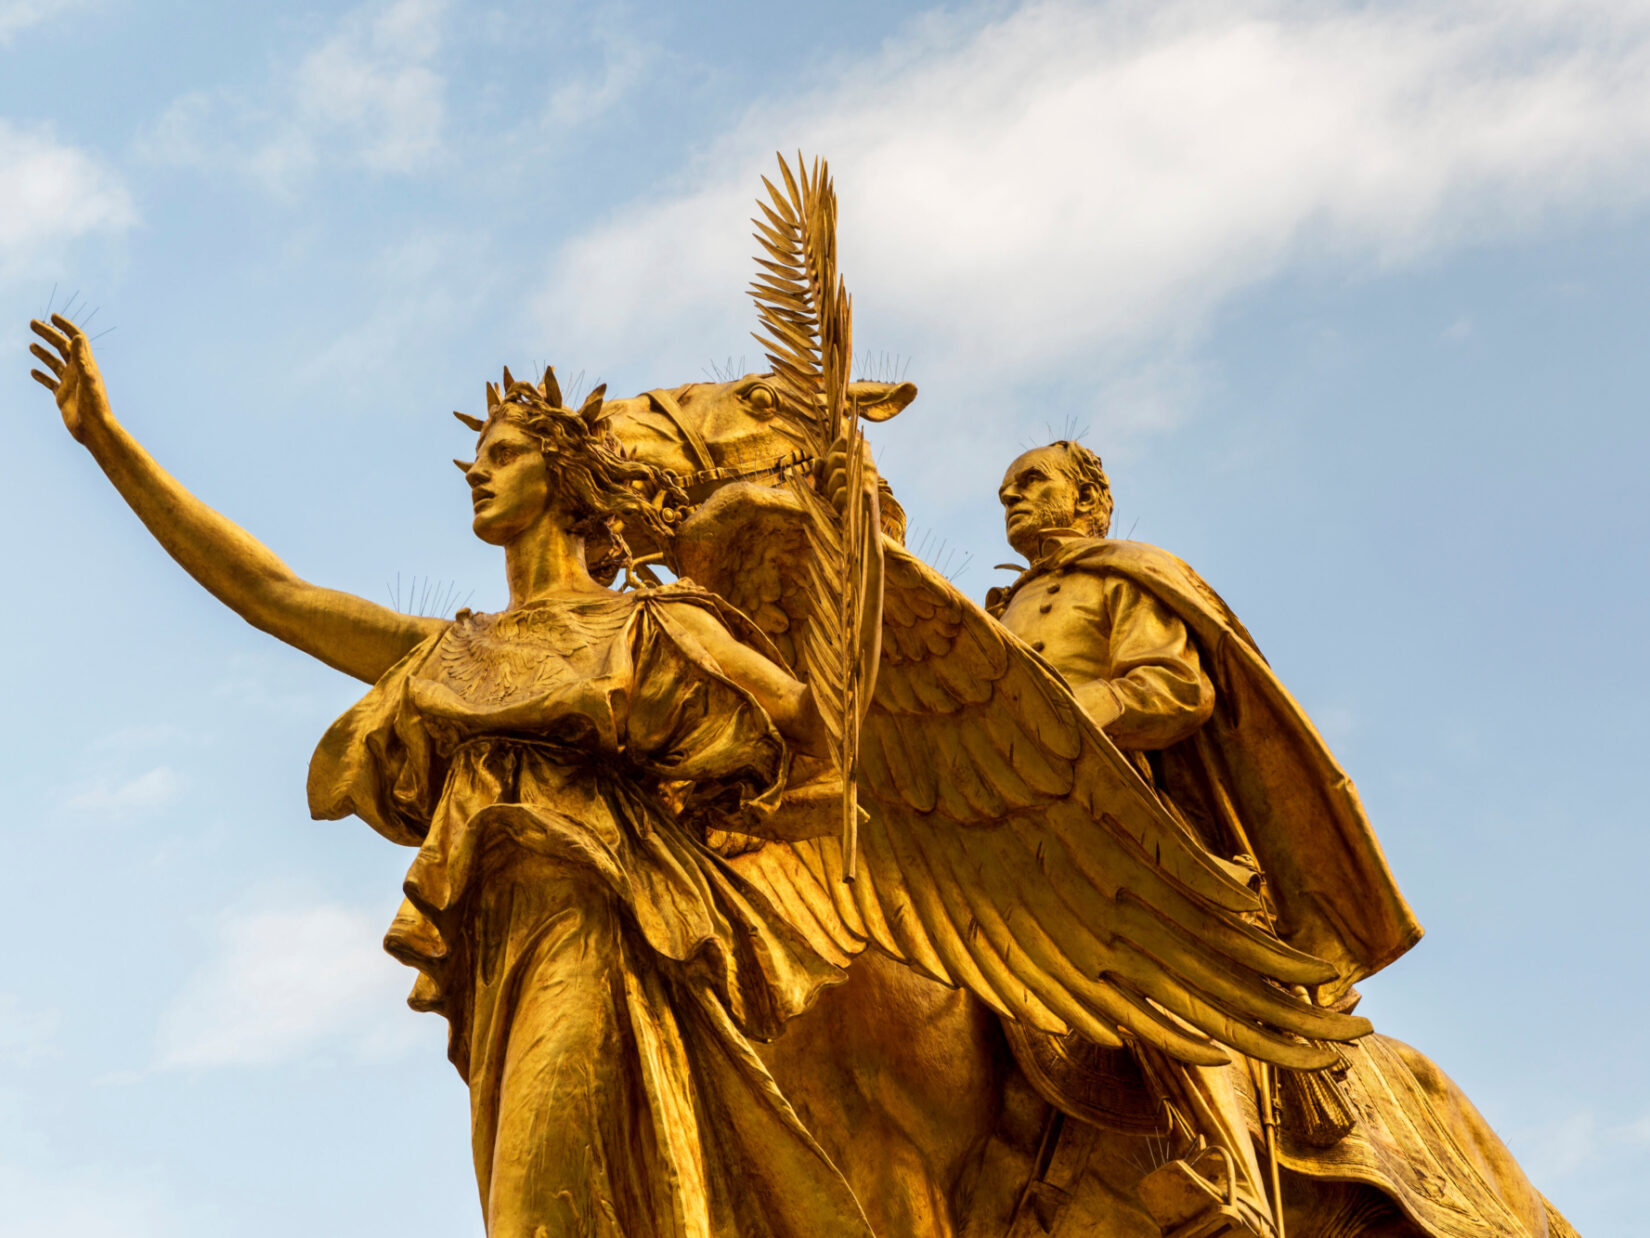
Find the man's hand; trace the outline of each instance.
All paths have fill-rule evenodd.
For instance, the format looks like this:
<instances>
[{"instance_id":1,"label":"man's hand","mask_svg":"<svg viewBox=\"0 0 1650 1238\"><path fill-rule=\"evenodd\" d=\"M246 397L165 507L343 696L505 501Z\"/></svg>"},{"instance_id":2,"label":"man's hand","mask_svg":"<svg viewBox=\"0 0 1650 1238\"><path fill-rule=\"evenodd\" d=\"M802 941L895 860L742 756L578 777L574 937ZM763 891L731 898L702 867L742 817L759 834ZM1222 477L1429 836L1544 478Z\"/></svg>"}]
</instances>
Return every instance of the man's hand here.
<instances>
[{"instance_id":1,"label":"man's hand","mask_svg":"<svg viewBox=\"0 0 1650 1238\"><path fill-rule=\"evenodd\" d=\"M30 344L30 352L47 367L48 373L37 368L30 375L52 392L66 427L77 441L84 443L89 430L107 425L110 415L107 393L88 341L81 329L63 316L54 313L51 326L37 320L31 321L31 330L52 348L47 348L38 343Z\"/></svg>"}]
</instances>

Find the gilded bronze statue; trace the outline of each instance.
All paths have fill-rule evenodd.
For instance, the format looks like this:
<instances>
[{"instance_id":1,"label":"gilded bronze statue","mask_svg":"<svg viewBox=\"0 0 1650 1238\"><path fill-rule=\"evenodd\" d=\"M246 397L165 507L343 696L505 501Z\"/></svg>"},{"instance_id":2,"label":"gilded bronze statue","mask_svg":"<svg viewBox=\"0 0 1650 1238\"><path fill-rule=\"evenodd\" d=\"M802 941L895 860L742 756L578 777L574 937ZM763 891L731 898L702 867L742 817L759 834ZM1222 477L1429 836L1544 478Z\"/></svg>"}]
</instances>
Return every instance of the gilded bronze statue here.
<instances>
[{"instance_id":1,"label":"gilded bronze statue","mask_svg":"<svg viewBox=\"0 0 1650 1238\"><path fill-rule=\"evenodd\" d=\"M1420 937L1347 779L1234 616L1192 570L1157 549L1108 539L1109 481L1087 448L1059 443L1016 460L999 495L1026 572L982 609L903 546L903 513L872 465L860 428L909 406L914 386L850 382L851 314L835 258L835 199L826 170L782 164L756 225L765 252L755 292L771 370L736 380L567 402L554 375L490 384L465 474L477 536L503 550L510 604L501 613L415 618L304 581L249 534L190 495L116 422L86 335L65 317L33 323L35 355L65 423L162 546L206 589L253 625L372 687L320 740L308 776L314 815L357 818L414 853L385 948L417 971L410 1004L449 1021L449 1056L470 1090L477 1189L492 1238L1035 1235L1559 1236L1569 1232L1460 1094L1420 1055L1373 1035L1352 988Z\"/></svg>"}]
</instances>

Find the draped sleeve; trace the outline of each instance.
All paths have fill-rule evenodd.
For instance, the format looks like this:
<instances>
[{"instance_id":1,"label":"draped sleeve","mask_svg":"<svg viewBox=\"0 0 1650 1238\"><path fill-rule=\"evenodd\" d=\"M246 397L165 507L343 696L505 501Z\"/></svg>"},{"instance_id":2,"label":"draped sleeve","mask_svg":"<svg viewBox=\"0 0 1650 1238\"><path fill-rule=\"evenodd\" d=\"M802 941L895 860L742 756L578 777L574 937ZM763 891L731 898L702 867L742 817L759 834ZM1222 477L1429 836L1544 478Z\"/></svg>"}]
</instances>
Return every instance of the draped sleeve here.
<instances>
[{"instance_id":1,"label":"draped sleeve","mask_svg":"<svg viewBox=\"0 0 1650 1238\"><path fill-rule=\"evenodd\" d=\"M1162 749L1186 739L1207 721L1215 705L1215 687L1202 666L1197 646L1185 624L1166 604L1125 577L1110 574L1099 581L1109 624L1104 635L1108 673L1104 679L1077 687L1078 696L1115 744L1127 750ZM1111 708L1103 709L1093 696L1103 692Z\"/></svg>"},{"instance_id":2,"label":"draped sleeve","mask_svg":"<svg viewBox=\"0 0 1650 1238\"><path fill-rule=\"evenodd\" d=\"M711 611L738 638L779 663L779 656L762 636L710 596L686 583L643 597L630 646L634 660L623 723L624 745L630 763L652 778L693 784L687 795L689 816L711 812L762 818L777 809L788 772L789 750L768 716L746 690L729 681L709 653L670 613L672 605L697 605Z\"/></svg>"},{"instance_id":3,"label":"draped sleeve","mask_svg":"<svg viewBox=\"0 0 1650 1238\"><path fill-rule=\"evenodd\" d=\"M443 781L435 765L431 734L402 708L414 676L427 666L447 630L427 638L384 674L362 699L328 728L312 757L307 780L308 802L313 819L336 820L354 814L392 842L417 847L424 837Z\"/></svg>"}]
</instances>

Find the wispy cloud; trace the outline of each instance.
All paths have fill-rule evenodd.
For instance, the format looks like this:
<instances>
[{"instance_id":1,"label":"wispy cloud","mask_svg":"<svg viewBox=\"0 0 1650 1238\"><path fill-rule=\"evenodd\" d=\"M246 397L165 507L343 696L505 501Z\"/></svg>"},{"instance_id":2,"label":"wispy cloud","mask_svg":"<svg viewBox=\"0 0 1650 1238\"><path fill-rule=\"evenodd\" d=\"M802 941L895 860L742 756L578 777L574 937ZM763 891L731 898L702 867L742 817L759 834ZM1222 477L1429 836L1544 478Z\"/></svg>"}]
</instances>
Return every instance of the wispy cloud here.
<instances>
[{"instance_id":1,"label":"wispy cloud","mask_svg":"<svg viewBox=\"0 0 1650 1238\"><path fill-rule=\"evenodd\" d=\"M121 783L101 778L69 796L66 806L77 811L109 817L120 817L137 813L153 811L173 803L181 793L183 781L169 766L162 765Z\"/></svg>"},{"instance_id":2,"label":"wispy cloud","mask_svg":"<svg viewBox=\"0 0 1650 1238\"><path fill-rule=\"evenodd\" d=\"M418 1036L414 1016L403 1006L412 973L385 955L380 944L385 925L366 912L331 904L237 912L224 917L217 927L214 954L189 981L163 1016L157 1052L158 1065L165 1069L276 1065L321 1047L340 1047L362 1056L381 1057L399 1052Z\"/></svg>"},{"instance_id":3,"label":"wispy cloud","mask_svg":"<svg viewBox=\"0 0 1650 1238\"><path fill-rule=\"evenodd\" d=\"M289 718L310 717L321 702L313 692L296 685L291 671L293 655L289 649L270 648L251 652L236 653L228 660L224 676L211 687L212 696L232 701L237 708L252 709Z\"/></svg>"},{"instance_id":4,"label":"wispy cloud","mask_svg":"<svg viewBox=\"0 0 1650 1238\"><path fill-rule=\"evenodd\" d=\"M54 1053L61 1017L56 1009L31 1007L16 993L0 993L0 1066L29 1066Z\"/></svg>"},{"instance_id":5,"label":"wispy cloud","mask_svg":"<svg viewBox=\"0 0 1650 1238\"><path fill-rule=\"evenodd\" d=\"M199 737L170 723L154 722L143 722L109 732L92 741L90 746L93 750L104 752L126 753L159 747L170 747L197 742Z\"/></svg>"},{"instance_id":6,"label":"wispy cloud","mask_svg":"<svg viewBox=\"0 0 1650 1238\"><path fill-rule=\"evenodd\" d=\"M1557 1183L1584 1172L1595 1173L1602 1168L1617 1180L1640 1179L1650 1145L1650 1114L1628 1122L1583 1108L1540 1127L1522 1131L1511 1141L1531 1180L1539 1184Z\"/></svg>"},{"instance_id":7,"label":"wispy cloud","mask_svg":"<svg viewBox=\"0 0 1650 1238\"><path fill-rule=\"evenodd\" d=\"M1331 704L1315 707L1309 712L1320 731L1338 747L1348 744L1356 734L1359 720L1357 712L1348 706Z\"/></svg>"},{"instance_id":8,"label":"wispy cloud","mask_svg":"<svg viewBox=\"0 0 1650 1238\"><path fill-rule=\"evenodd\" d=\"M439 49L443 0L398 0L386 6L373 6L348 14L333 35L303 59L293 79L300 123L317 134L336 134L372 169L403 173L421 168L440 151L445 117L445 81L430 65Z\"/></svg>"},{"instance_id":9,"label":"wispy cloud","mask_svg":"<svg viewBox=\"0 0 1650 1238\"><path fill-rule=\"evenodd\" d=\"M1455 319L1440 333L1440 337L1444 342L1457 345L1464 344L1473 338L1475 331L1475 325L1470 316L1460 316Z\"/></svg>"},{"instance_id":10,"label":"wispy cloud","mask_svg":"<svg viewBox=\"0 0 1650 1238\"><path fill-rule=\"evenodd\" d=\"M301 377L353 395L370 395L378 381L377 371L361 362L442 347L455 323L485 315L500 278L488 260L481 236L431 230L385 246L370 260L369 277L380 293L370 311L351 327L336 334L327 345L311 355L297 371Z\"/></svg>"},{"instance_id":11,"label":"wispy cloud","mask_svg":"<svg viewBox=\"0 0 1650 1238\"><path fill-rule=\"evenodd\" d=\"M91 0L0 0L0 47L6 46L19 34L28 29L45 24L59 17L90 6Z\"/></svg>"},{"instance_id":12,"label":"wispy cloud","mask_svg":"<svg viewBox=\"0 0 1650 1238\"><path fill-rule=\"evenodd\" d=\"M445 79L435 66L442 44L443 0L396 0L366 5L346 13L320 42L258 91L239 88L189 92L178 97L138 139L138 153L156 163L207 169L228 168L282 194L295 194L323 166L363 167L376 172L402 174L424 171L440 160L444 150L447 112Z\"/></svg>"},{"instance_id":13,"label":"wispy cloud","mask_svg":"<svg viewBox=\"0 0 1650 1238\"><path fill-rule=\"evenodd\" d=\"M91 1169L47 1170L11 1165L0 1165L0 1238L37 1238L48 1234L56 1238L103 1238L114 1234L126 1238L142 1238L176 1232L175 1220L160 1191L140 1175Z\"/></svg>"},{"instance_id":14,"label":"wispy cloud","mask_svg":"<svg viewBox=\"0 0 1650 1238\"><path fill-rule=\"evenodd\" d=\"M1524 1156L1525 1166L1534 1181L1555 1182L1576 1171L1593 1157L1599 1141L1599 1124L1593 1112L1580 1110L1542 1130L1531 1142L1531 1148Z\"/></svg>"},{"instance_id":15,"label":"wispy cloud","mask_svg":"<svg viewBox=\"0 0 1650 1238\"><path fill-rule=\"evenodd\" d=\"M631 28L608 26L598 28L593 34L600 51L599 64L585 74L566 77L552 90L545 116L547 126L554 132L583 127L609 112L634 90L643 77L658 61L658 48L637 38Z\"/></svg>"},{"instance_id":16,"label":"wispy cloud","mask_svg":"<svg viewBox=\"0 0 1650 1238\"><path fill-rule=\"evenodd\" d=\"M749 263L748 203L774 148L827 154L841 183L844 262L867 344L916 353L922 370L967 372L969 384L1064 365L1074 379L1094 375L1125 352L1182 340L1237 291L1304 263L1373 270L1448 247L1512 235L1555 214L1638 205L1650 197L1650 10L1599 1L1325 6L1274 0L1076 3L1050 0L1003 11L995 6L928 18L889 44L889 51L802 98L768 101L710 147L674 187L560 247L537 305L541 329L591 361L622 355L680 368L727 350L751 325L736 290Z\"/></svg>"},{"instance_id":17,"label":"wispy cloud","mask_svg":"<svg viewBox=\"0 0 1650 1238\"><path fill-rule=\"evenodd\" d=\"M50 265L50 252L64 243L91 233L119 233L136 222L137 214L130 194L120 176L100 159L60 140L45 126L23 126L0 118L0 239L0 274Z\"/></svg>"}]
</instances>

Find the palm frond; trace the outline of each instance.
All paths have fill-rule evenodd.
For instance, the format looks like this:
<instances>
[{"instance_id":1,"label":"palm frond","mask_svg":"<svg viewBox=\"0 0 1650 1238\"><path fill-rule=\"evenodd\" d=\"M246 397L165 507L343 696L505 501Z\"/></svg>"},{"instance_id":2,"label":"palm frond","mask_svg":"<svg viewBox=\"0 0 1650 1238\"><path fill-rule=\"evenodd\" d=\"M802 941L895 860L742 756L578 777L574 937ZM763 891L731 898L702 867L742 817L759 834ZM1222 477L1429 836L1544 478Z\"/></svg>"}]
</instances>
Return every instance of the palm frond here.
<instances>
[{"instance_id":1,"label":"palm frond","mask_svg":"<svg viewBox=\"0 0 1650 1238\"><path fill-rule=\"evenodd\" d=\"M758 274L750 289L758 309L761 332L753 334L766 353L782 400L812 441L813 454L820 459L838 442L847 448L849 504L841 517L805 478L791 481L807 509L811 557L806 578L818 623L811 624L798 650L799 672L815 687L834 760L844 781L843 834L844 870L852 879L858 820L856 781L862 678L857 662L859 630L864 606L864 543L868 516L863 501L863 436L848 390L852 360L851 301L837 267L836 234L837 201L827 164L816 159L810 168L798 153L795 170L779 156L780 187L764 176L768 200L757 200L761 217L752 219L763 254L757 256Z\"/></svg>"}]
</instances>

